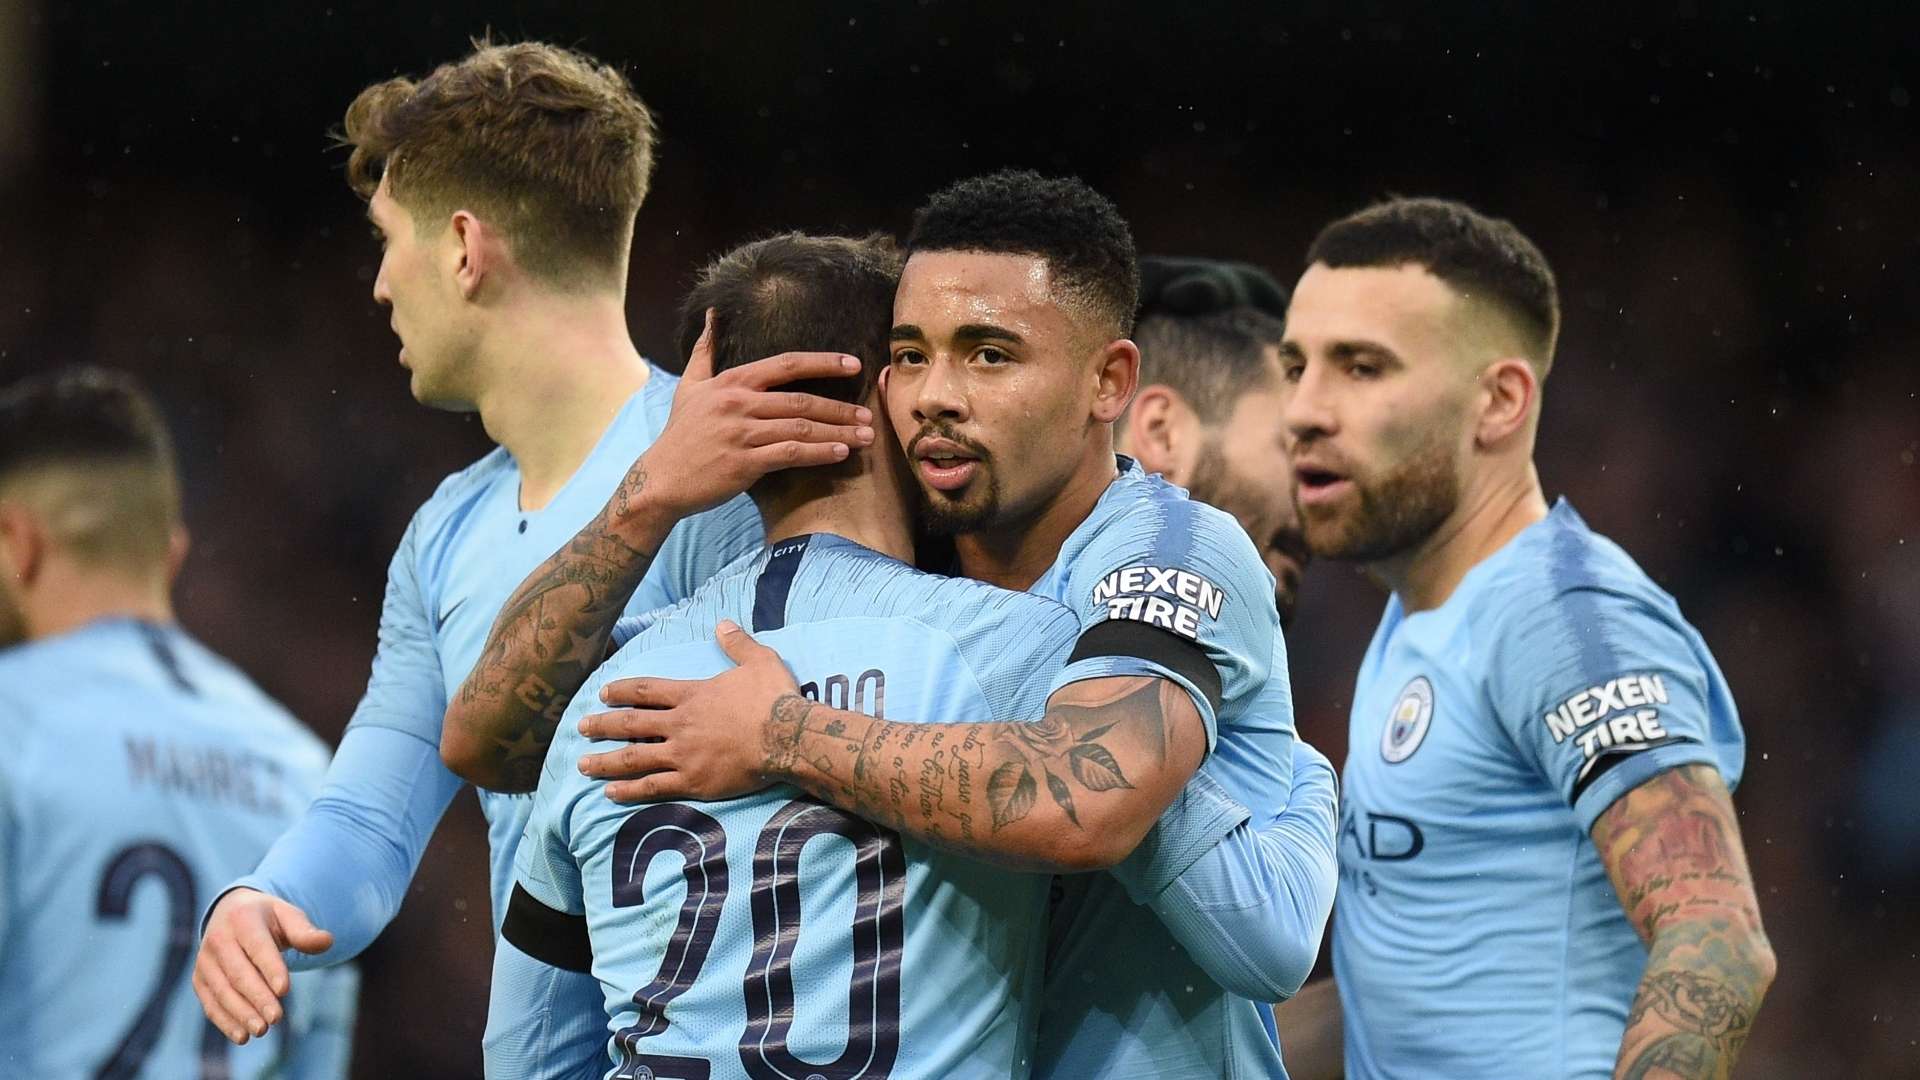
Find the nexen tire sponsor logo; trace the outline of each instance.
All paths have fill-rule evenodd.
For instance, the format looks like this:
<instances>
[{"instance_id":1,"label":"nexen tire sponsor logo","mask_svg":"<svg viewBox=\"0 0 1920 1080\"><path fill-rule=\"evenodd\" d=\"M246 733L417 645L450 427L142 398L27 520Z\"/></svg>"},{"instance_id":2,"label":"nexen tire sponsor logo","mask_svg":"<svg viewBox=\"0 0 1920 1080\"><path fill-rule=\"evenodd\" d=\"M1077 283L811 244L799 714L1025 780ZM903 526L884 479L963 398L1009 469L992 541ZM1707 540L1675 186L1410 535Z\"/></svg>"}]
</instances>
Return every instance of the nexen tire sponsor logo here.
<instances>
[{"instance_id":1,"label":"nexen tire sponsor logo","mask_svg":"<svg viewBox=\"0 0 1920 1080\"><path fill-rule=\"evenodd\" d=\"M1217 620L1224 604L1224 592L1204 577L1178 568L1139 566L1112 572L1099 582L1092 594L1093 604L1107 606L1107 618L1142 622L1191 638L1198 638L1200 614Z\"/></svg>"},{"instance_id":2,"label":"nexen tire sponsor logo","mask_svg":"<svg viewBox=\"0 0 1920 1080\"><path fill-rule=\"evenodd\" d=\"M1631 753L1666 743L1671 737L1660 721L1658 710L1649 706L1669 704L1669 694L1661 674L1639 674L1621 676L1577 692L1543 717L1556 744L1573 738L1585 761L1576 782L1584 781L1602 756L1611 753Z\"/></svg>"}]
</instances>

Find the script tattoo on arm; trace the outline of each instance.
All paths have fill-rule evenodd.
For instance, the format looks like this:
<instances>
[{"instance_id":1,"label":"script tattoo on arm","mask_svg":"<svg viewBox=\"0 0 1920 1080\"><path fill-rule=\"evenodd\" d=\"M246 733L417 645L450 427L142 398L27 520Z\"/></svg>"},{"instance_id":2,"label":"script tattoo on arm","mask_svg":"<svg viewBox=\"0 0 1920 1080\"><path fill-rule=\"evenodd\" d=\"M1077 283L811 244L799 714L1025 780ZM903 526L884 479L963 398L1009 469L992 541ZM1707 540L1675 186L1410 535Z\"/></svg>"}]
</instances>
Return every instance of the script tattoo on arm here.
<instances>
[{"instance_id":1,"label":"script tattoo on arm","mask_svg":"<svg viewBox=\"0 0 1920 1080\"><path fill-rule=\"evenodd\" d=\"M1732 802L1715 769L1697 764L1669 770L1643 783L1611 806L1594 825L1593 838L1627 914L1649 949L1648 963L1631 1006L1615 1072L1615 1078L1727 1078L1751 1030L1753 1018L1774 975L1775 961L1762 924Z\"/></svg>"},{"instance_id":2,"label":"script tattoo on arm","mask_svg":"<svg viewBox=\"0 0 1920 1080\"><path fill-rule=\"evenodd\" d=\"M852 813L950 850L1021 869L1090 870L1115 863L1134 847L1199 764L1205 734L1191 699L1177 684L1153 677L1116 677L1073 683L1055 693L1039 721L948 724L890 722L787 695L777 700L763 731L764 772Z\"/></svg>"},{"instance_id":3,"label":"script tattoo on arm","mask_svg":"<svg viewBox=\"0 0 1920 1080\"><path fill-rule=\"evenodd\" d=\"M462 685L448 713L443 734L443 754L462 776L490 790L517 792L533 791L555 729L573 696L604 659L615 623L658 553L636 545L615 529L648 483L645 468L633 468L602 512L527 578L505 604L471 673Z\"/></svg>"}]
</instances>

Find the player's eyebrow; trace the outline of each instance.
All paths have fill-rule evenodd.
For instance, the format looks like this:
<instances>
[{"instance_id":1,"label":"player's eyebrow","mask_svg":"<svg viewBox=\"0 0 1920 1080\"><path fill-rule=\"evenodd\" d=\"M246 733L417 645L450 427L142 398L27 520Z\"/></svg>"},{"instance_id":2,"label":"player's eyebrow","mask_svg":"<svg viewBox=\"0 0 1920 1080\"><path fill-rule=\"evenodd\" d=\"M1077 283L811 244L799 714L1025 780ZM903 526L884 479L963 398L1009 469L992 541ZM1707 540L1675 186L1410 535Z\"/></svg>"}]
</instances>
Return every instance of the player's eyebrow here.
<instances>
[{"instance_id":1,"label":"player's eyebrow","mask_svg":"<svg viewBox=\"0 0 1920 1080\"><path fill-rule=\"evenodd\" d=\"M1342 340L1331 342L1326 350L1332 359L1343 363L1363 359L1385 366L1399 367L1402 361L1393 350L1379 343L1365 340Z\"/></svg>"},{"instance_id":2,"label":"player's eyebrow","mask_svg":"<svg viewBox=\"0 0 1920 1080\"><path fill-rule=\"evenodd\" d=\"M910 324L901 324L893 326L888 337L891 342L906 342L921 341L925 339L925 335L918 326Z\"/></svg>"},{"instance_id":3,"label":"player's eyebrow","mask_svg":"<svg viewBox=\"0 0 1920 1080\"><path fill-rule=\"evenodd\" d=\"M1287 339L1278 346L1278 351L1283 359L1304 361L1305 353L1298 343Z\"/></svg>"},{"instance_id":4,"label":"player's eyebrow","mask_svg":"<svg viewBox=\"0 0 1920 1080\"><path fill-rule=\"evenodd\" d=\"M1011 344L1024 344L1024 339L1013 330L991 324L964 324L954 328L953 339L958 343L977 343L987 341L1001 341Z\"/></svg>"}]
</instances>

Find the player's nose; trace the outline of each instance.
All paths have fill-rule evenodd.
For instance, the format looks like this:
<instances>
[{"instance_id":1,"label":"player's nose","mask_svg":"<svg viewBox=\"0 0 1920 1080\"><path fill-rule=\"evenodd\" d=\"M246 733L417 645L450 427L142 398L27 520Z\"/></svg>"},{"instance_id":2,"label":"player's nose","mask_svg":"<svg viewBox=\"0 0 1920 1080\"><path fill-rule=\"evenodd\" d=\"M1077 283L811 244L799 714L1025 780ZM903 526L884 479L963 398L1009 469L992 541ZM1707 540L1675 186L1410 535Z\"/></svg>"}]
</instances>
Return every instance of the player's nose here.
<instances>
[{"instance_id":1,"label":"player's nose","mask_svg":"<svg viewBox=\"0 0 1920 1080\"><path fill-rule=\"evenodd\" d=\"M1322 365L1307 364L1301 371L1297 379L1287 386L1282 413L1282 420L1288 437L1286 441L1289 452L1301 441L1315 436L1331 434L1338 429L1338 419Z\"/></svg>"},{"instance_id":2,"label":"player's nose","mask_svg":"<svg viewBox=\"0 0 1920 1080\"><path fill-rule=\"evenodd\" d=\"M940 360L930 362L916 389L914 412L916 419L922 420L937 417L958 421L969 419L970 409L963 377L955 370L955 365Z\"/></svg>"},{"instance_id":3,"label":"player's nose","mask_svg":"<svg viewBox=\"0 0 1920 1080\"><path fill-rule=\"evenodd\" d=\"M391 306L391 294L387 279L385 259L383 259L378 270L373 284L372 297L375 302L383 306Z\"/></svg>"}]
</instances>

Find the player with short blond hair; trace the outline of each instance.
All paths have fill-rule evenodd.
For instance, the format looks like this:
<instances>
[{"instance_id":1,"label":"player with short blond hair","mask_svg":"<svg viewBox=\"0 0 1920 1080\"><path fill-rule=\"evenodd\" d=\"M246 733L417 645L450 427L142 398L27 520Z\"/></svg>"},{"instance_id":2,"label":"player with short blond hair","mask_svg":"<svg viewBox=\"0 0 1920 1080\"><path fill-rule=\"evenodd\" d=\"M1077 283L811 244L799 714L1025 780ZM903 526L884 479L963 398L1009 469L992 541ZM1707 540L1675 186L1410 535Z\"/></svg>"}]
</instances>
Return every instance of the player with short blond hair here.
<instances>
[{"instance_id":1,"label":"player with short blond hair","mask_svg":"<svg viewBox=\"0 0 1920 1080\"><path fill-rule=\"evenodd\" d=\"M843 373L847 360L832 354L796 354L710 379L681 381L645 361L630 340L624 306L628 251L652 166L653 121L621 73L575 51L541 43L481 44L420 80L392 79L364 89L348 110L341 140L350 147L349 182L363 198L384 250L372 296L390 309L415 398L435 408L476 412L499 448L445 480L409 523L390 568L373 673L317 801L256 869L221 896L208 916L195 982L210 1017L237 1043L276 1022L289 978L282 950L298 950L302 967L334 963L360 952L396 914L432 831L462 782L439 761L440 720L517 582L600 511L630 470L674 488L687 521L668 539L621 554L631 578L584 572L565 601L595 608L649 610L685 596L713 570L761 542L760 520L744 499L692 518L723 501L702 489L713 448L747 447L727 461L755 475L773 468L840 460L871 437L862 410L838 401L761 392L798 369L820 376ZM492 859L493 922L498 928L529 799L483 792ZM568 700L546 685L498 687L550 729ZM503 769L532 781L541 759L522 746L491 747ZM589 667L605 654L605 638L569 643L574 656Z\"/></svg>"}]
</instances>

